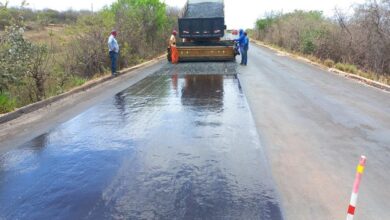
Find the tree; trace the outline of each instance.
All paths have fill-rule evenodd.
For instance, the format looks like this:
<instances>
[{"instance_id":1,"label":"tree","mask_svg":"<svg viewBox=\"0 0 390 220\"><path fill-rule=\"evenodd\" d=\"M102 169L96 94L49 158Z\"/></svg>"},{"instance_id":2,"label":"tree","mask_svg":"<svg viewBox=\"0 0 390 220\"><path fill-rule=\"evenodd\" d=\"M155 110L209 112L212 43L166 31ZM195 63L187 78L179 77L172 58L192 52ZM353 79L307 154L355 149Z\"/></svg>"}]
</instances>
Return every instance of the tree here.
<instances>
[{"instance_id":1,"label":"tree","mask_svg":"<svg viewBox=\"0 0 390 220\"><path fill-rule=\"evenodd\" d=\"M133 45L129 52L144 54L149 51L146 50L153 51L157 48L161 48L162 44L165 43L165 38L163 38L162 34L167 26L168 22L168 18L166 12L166 5L158 0L120 0L110 6L109 10L115 15L116 26L120 33L119 38L120 40L128 45Z\"/></svg>"},{"instance_id":2,"label":"tree","mask_svg":"<svg viewBox=\"0 0 390 220\"><path fill-rule=\"evenodd\" d=\"M43 44L41 45L36 45L32 44L29 53L30 53L30 57L29 64L27 72L27 77L31 78L34 83L35 96L37 101L43 100L45 97L45 84L49 73L47 69L50 58L49 59L50 54L49 53L48 46Z\"/></svg>"},{"instance_id":3,"label":"tree","mask_svg":"<svg viewBox=\"0 0 390 220\"><path fill-rule=\"evenodd\" d=\"M9 25L10 25L11 15L10 11L8 9L8 1L5 1L5 3L1 3L0 1L0 30L4 30L5 27Z\"/></svg>"},{"instance_id":4,"label":"tree","mask_svg":"<svg viewBox=\"0 0 390 220\"><path fill-rule=\"evenodd\" d=\"M21 78L23 77L23 74L27 72L30 56L29 51L31 47L31 43L27 42L23 37L24 28L17 26L11 26L6 28L5 33L1 36L0 43L0 80L0 91L3 92L7 90L9 86L13 83L19 83Z\"/></svg>"}]
</instances>

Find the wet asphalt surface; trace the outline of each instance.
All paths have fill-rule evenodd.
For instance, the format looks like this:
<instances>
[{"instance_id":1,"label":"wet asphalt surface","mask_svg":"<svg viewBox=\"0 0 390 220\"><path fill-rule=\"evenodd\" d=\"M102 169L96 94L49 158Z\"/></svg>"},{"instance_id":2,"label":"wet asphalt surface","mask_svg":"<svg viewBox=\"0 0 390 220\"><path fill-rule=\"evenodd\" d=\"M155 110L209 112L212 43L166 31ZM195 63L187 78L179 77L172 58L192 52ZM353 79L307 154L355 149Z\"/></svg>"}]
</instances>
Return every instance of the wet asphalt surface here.
<instances>
[{"instance_id":1,"label":"wet asphalt surface","mask_svg":"<svg viewBox=\"0 0 390 220\"><path fill-rule=\"evenodd\" d=\"M0 154L0 219L282 219L280 205L262 145L261 145L247 101L241 90L235 63L186 63L175 66L166 65L161 70L111 98L95 105L70 120L22 145Z\"/></svg>"}]
</instances>

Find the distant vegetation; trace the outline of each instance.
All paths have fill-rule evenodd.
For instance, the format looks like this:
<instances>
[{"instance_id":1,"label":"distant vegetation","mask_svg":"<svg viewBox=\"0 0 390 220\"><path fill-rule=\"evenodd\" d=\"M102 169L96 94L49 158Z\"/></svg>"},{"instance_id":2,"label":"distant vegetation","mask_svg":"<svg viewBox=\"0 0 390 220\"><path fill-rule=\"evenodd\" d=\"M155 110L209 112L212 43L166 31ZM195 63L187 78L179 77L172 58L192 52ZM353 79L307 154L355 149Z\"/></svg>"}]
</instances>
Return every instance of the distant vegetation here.
<instances>
[{"instance_id":1,"label":"distant vegetation","mask_svg":"<svg viewBox=\"0 0 390 220\"><path fill-rule=\"evenodd\" d=\"M37 29L41 28L41 29L50 24L72 24L76 23L79 17L86 15L90 15L93 13L90 11L76 11L72 10L62 11L58 11L50 9L47 9L35 11L29 8L25 8L29 5L27 3L23 4L23 7L19 8L9 8L7 3L4 4L0 3L2 8L0 15L0 30L4 30L8 26L12 25L15 19L19 16L23 16L23 20L25 21L25 25L27 30L32 29Z\"/></svg>"},{"instance_id":2,"label":"distant vegetation","mask_svg":"<svg viewBox=\"0 0 390 220\"><path fill-rule=\"evenodd\" d=\"M10 112L14 109L64 92L76 86L81 85L90 79L106 73L109 68L109 61L107 47L107 39L112 29L116 29L119 33L118 38L121 48L119 63L121 68L134 65L164 52L166 48L166 42L172 29L176 24L176 20L179 13L178 9L168 7L158 0L119 0L97 12L85 11L74 11L70 10L62 12L48 9L36 11L28 8L28 4L23 3L21 7L9 8L7 3L0 3L0 113Z\"/></svg>"},{"instance_id":3,"label":"distant vegetation","mask_svg":"<svg viewBox=\"0 0 390 220\"><path fill-rule=\"evenodd\" d=\"M286 49L315 57L329 66L384 82L389 84L390 74L390 0L375 1L369 0L365 4L355 5L353 14L349 15L336 11L334 18L327 18L319 11L295 11L291 13L270 13L264 18L257 20L254 34L257 39Z\"/></svg>"}]
</instances>

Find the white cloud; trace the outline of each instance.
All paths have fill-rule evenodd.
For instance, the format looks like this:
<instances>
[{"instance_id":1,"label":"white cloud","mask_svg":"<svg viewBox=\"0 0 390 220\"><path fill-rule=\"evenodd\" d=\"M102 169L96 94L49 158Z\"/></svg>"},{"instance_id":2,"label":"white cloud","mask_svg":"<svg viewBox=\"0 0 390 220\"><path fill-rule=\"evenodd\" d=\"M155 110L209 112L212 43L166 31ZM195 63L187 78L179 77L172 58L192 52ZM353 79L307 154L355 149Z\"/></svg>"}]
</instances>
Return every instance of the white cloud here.
<instances>
[{"instance_id":1,"label":"white cloud","mask_svg":"<svg viewBox=\"0 0 390 220\"><path fill-rule=\"evenodd\" d=\"M295 9L312 10L323 10L326 15L331 16L335 7L347 10L355 3L362 3L366 1L362 0L328 0L324 1L302 0L225 0L225 15L228 28L248 28L253 27L255 20L259 17L264 16L266 12L277 11L289 12ZM58 10L66 10L70 8L78 10L81 9L85 9L90 10L92 5L96 11L106 5L109 5L116 0L70 0L64 1L42 0L29 0L30 7L36 9L50 8ZM185 4L186 0L165 0L166 3L173 6L181 7ZM11 5L19 5L22 0L11 0Z\"/></svg>"}]
</instances>

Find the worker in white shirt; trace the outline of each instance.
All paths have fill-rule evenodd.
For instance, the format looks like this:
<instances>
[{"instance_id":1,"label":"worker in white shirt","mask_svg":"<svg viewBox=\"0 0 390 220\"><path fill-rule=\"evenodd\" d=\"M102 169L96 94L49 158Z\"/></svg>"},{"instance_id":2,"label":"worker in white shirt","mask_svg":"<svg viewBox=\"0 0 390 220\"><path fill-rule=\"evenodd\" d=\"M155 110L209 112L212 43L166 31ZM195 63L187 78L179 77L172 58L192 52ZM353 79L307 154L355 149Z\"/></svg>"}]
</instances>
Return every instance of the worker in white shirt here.
<instances>
[{"instance_id":1,"label":"worker in white shirt","mask_svg":"<svg viewBox=\"0 0 390 220\"><path fill-rule=\"evenodd\" d=\"M176 46L176 39L177 31L175 30L174 29L170 38L170 41L169 42L170 46Z\"/></svg>"},{"instance_id":2,"label":"worker in white shirt","mask_svg":"<svg viewBox=\"0 0 390 220\"><path fill-rule=\"evenodd\" d=\"M176 38L177 32L178 31L174 30L173 29L172 34L169 40L168 45L168 61L171 62L172 62L172 52L173 48L176 48Z\"/></svg>"},{"instance_id":3,"label":"worker in white shirt","mask_svg":"<svg viewBox=\"0 0 390 220\"><path fill-rule=\"evenodd\" d=\"M111 60L111 68L112 76L116 76L117 74L117 62L119 51L119 46L117 40L116 41L117 31L115 30L113 30L108 40L109 55Z\"/></svg>"},{"instance_id":4,"label":"worker in white shirt","mask_svg":"<svg viewBox=\"0 0 390 220\"><path fill-rule=\"evenodd\" d=\"M178 63L179 59L179 55L176 45L176 38L177 32L175 29L172 33L171 37L169 41L169 43L171 54L171 63L176 64Z\"/></svg>"}]
</instances>

